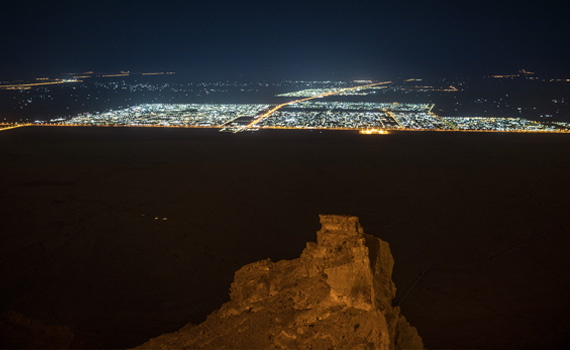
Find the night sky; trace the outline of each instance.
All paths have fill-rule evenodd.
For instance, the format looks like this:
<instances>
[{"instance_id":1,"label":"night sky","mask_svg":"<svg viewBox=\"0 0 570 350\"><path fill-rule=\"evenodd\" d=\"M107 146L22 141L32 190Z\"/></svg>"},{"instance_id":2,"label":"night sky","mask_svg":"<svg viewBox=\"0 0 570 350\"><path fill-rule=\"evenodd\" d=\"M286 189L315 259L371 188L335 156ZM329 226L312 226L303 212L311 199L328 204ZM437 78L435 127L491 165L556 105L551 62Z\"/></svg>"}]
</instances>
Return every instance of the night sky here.
<instances>
[{"instance_id":1,"label":"night sky","mask_svg":"<svg viewBox=\"0 0 570 350\"><path fill-rule=\"evenodd\" d=\"M570 57L568 7L564 1L441 2L357 1L60 1L14 1L3 5L0 24L2 54L0 58L0 79L85 71L112 72L120 70L143 71L172 70L205 79L278 79L285 78L308 79L338 79L379 78L413 74L427 76L514 72L522 68L556 76L570 76Z\"/></svg>"}]
</instances>

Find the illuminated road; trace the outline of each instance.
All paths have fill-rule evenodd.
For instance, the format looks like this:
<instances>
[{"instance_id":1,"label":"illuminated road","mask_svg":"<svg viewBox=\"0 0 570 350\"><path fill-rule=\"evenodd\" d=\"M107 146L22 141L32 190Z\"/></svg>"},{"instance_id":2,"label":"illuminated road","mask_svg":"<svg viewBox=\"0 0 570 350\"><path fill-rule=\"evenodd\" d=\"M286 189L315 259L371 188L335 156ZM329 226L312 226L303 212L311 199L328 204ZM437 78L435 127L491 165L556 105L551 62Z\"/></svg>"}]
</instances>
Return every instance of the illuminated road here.
<instances>
[{"instance_id":1,"label":"illuminated road","mask_svg":"<svg viewBox=\"0 0 570 350\"><path fill-rule=\"evenodd\" d=\"M396 116L392 112L388 110L384 110L385 113L389 116L403 129L405 129L405 127Z\"/></svg>"},{"instance_id":2,"label":"illuminated road","mask_svg":"<svg viewBox=\"0 0 570 350\"><path fill-rule=\"evenodd\" d=\"M336 95L345 91L362 89L369 88L375 86L382 85L386 85L392 83L392 81L386 81L382 82L351 87L325 93L297 100L287 102L279 105L271 109L267 112L263 114L246 126L249 128L252 128L278 110L288 105L328 96Z\"/></svg>"},{"instance_id":3,"label":"illuminated road","mask_svg":"<svg viewBox=\"0 0 570 350\"><path fill-rule=\"evenodd\" d=\"M429 113L435 118L439 120L448 126L449 128L453 130L457 130L457 127L448 121L444 119L439 118L439 116L438 116L432 112Z\"/></svg>"},{"instance_id":4,"label":"illuminated road","mask_svg":"<svg viewBox=\"0 0 570 350\"><path fill-rule=\"evenodd\" d=\"M367 135L372 134L387 134L390 132L444 132L485 133L542 133L557 134L562 133L566 134L570 133L570 130L555 130L557 131L549 130L478 130L456 129L428 129L392 128L379 129L371 128L360 128L338 127L333 128L319 127L305 127L301 126L297 127L283 126L262 126L255 129L280 130L309 130L354 131Z\"/></svg>"},{"instance_id":5,"label":"illuminated road","mask_svg":"<svg viewBox=\"0 0 570 350\"><path fill-rule=\"evenodd\" d=\"M15 125L10 125L6 126L0 125L0 131L3 131L18 128L28 126L32 124L17 124Z\"/></svg>"},{"instance_id":6,"label":"illuminated road","mask_svg":"<svg viewBox=\"0 0 570 350\"><path fill-rule=\"evenodd\" d=\"M81 82L81 80L73 79L66 79L66 80L44 81L45 82L29 83L16 84L4 85L0 85L0 90L27 90L32 88L33 87L51 85L61 84L74 83Z\"/></svg>"}]
</instances>

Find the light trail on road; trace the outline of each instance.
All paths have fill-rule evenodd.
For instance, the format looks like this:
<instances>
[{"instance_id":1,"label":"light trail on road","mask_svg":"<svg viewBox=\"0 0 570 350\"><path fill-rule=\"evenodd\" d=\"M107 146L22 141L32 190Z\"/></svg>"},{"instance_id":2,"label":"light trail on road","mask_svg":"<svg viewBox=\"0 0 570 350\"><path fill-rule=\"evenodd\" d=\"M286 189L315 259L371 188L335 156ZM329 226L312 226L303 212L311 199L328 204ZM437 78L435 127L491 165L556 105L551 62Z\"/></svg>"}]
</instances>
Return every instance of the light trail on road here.
<instances>
[{"instance_id":1,"label":"light trail on road","mask_svg":"<svg viewBox=\"0 0 570 350\"><path fill-rule=\"evenodd\" d=\"M13 125L5 127L0 126L0 131L3 131L18 128L28 126L31 124L19 124L17 125Z\"/></svg>"},{"instance_id":2,"label":"light trail on road","mask_svg":"<svg viewBox=\"0 0 570 350\"><path fill-rule=\"evenodd\" d=\"M0 90L28 90L32 88L33 87L51 85L63 84L72 83L76 83L81 82L81 80L73 79L65 79L67 80L46 81L42 82L30 83L15 84L5 85L0 85Z\"/></svg>"},{"instance_id":3,"label":"light trail on road","mask_svg":"<svg viewBox=\"0 0 570 350\"><path fill-rule=\"evenodd\" d=\"M257 124L265 119L278 110L288 105L292 104L306 101L314 99L319 98L335 95L341 93L345 91L363 89L372 87L380 85L386 85L392 83L392 81L385 81L383 82L375 83L346 88L325 93L297 100L287 102L279 105L273 108L260 116L247 125L248 128L253 128Z\"/></svg>"}]
</instances>

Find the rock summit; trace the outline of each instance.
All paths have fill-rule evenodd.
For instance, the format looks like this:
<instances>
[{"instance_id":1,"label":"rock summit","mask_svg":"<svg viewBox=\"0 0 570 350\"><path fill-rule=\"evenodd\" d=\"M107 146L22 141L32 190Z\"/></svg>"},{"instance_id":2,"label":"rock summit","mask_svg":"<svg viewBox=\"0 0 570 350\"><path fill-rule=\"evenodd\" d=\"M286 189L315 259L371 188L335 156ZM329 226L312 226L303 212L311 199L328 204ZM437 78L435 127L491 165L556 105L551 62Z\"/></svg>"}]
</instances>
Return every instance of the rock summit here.
<instances>
[{"instance_id":1,"label":"rock summit","mask_svg":"<svg viewBox=\"0 0 570 350\"><path fill-rule=\"evenodd\" d=\"M161 335L140 346L139 349L423 349L422 339L401 313L399 307L391 305L397 291L391 278L394 261L387 243L376 237L364 233L357 217L336 215L320 215L321 229L317 233L317 243L309 242L299 258L274 262L268 259L246 265L237 271L230 289L230 301L224 304L199 325L188 325L174 333Z\"/></svg>"}]
</instances>

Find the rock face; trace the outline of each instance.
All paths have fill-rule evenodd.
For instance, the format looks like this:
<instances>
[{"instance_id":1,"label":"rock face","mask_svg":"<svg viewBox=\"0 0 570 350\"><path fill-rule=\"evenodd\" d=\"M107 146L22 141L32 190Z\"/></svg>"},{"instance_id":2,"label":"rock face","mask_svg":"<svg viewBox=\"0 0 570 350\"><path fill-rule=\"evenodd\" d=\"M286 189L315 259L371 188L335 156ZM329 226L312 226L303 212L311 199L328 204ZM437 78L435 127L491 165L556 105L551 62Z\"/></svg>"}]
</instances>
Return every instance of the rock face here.
<instances>
[{"instance_id":1,"label":"rock face","mask_svg":"<svg viewBox=\"0 0 570 350\"><path fill-rule=\"evenodd\" d=\"M309 242L299 258L288 261L273 262L268 259L249 264L237 271L230 292L231 300L214 312L201 325L187 325L175 333L162 335L143 344L139 349L389 349L423 349L423 343L415 328L409 325L399 308L391 305L397 289L391 279L394 262L387 243L373 236L365 234L356 216L320 215L322 227L317 234L317 243Z\"/></svg>"}]
</instances>

